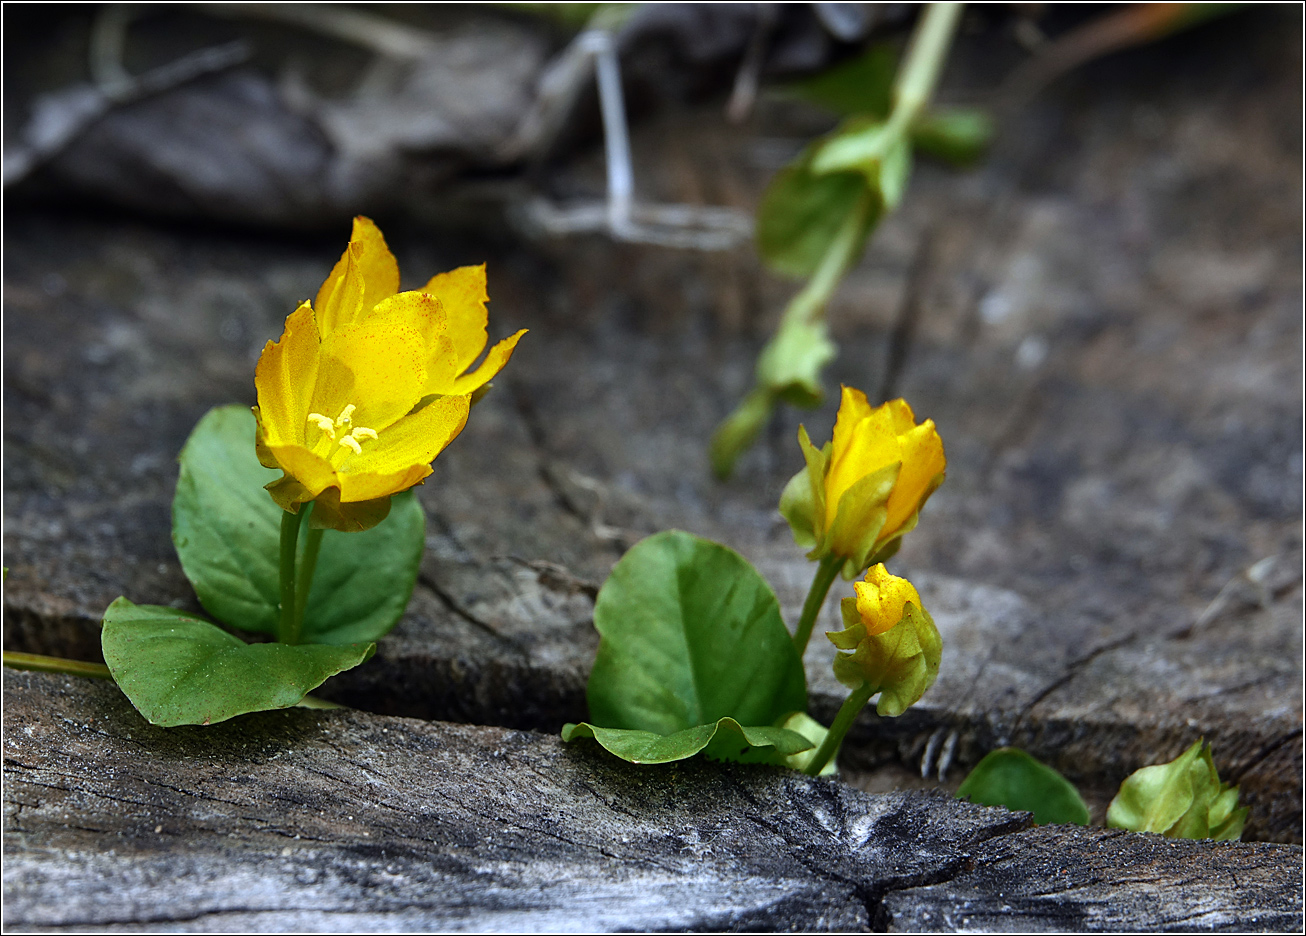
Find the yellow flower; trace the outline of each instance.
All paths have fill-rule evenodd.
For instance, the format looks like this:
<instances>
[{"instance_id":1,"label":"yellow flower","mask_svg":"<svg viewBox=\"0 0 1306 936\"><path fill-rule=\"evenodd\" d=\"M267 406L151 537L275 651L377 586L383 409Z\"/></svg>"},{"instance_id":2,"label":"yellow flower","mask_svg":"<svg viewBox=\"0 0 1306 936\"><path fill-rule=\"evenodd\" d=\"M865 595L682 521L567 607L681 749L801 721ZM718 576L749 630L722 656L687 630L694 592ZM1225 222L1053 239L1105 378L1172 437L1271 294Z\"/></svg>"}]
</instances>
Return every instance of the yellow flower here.
<instances>
[{"instance_id":1,"label":"yellow flower","mask_svg":"<svg viewBox=\"0 0 1306 936\"><path fill-rule=\"evenodd\" d=\"M910 406L901 398L872 409L862 391L844 386L832 442L817 451L803 426L798 433L807 466L790 480L781 497L780 508L800 545L811 548L807 558L818 560L832 555L844 559L843 574L848 579L896 552L902 536L914 528L922 505L944 480L946 464L942 443L931 419L917 425Z\"/></svg>"},{"instance_id":2,"label":"yellow flower","mask_svg":"<svg viewBox=\"0 0 1306 936\"><path fill-rule=\"evenodd\" d=\"M473 397L505 366L524 330L493 346L478 370L466 372L488 343L484 266L464 267L433 277L421 290L400 293L398 265L375 224L358 216L347 248L311 304L306 301L288 317L280 342L267 342L256 369L258 435L255 443L262 465L283 470L283 477L266 487L282 509L296 513L304 502L315 502L312 525L343 530L366 530L387 516L390 497L419 483L432 472L429 464L463 429Z\"/></svg>"},{"instance_id":3,"label":"yellow flower","mask_svg":"<svg viewBox=\"0 0 1306 936\"><path fill-rule=\"evenodd\" d=\"M855 689L867 683L881 695L876 709L880 715L897 716L918 700L937 678L943 643L931 617L923 607L916 589L908 580L889 574L881 563L868 570L864 582L855 582L856 597L843 598L841 606L845 627L843 631L827 633L827 637L841 652L834 661L834 674L843 684Z\"/></svg>"}]
</instances>

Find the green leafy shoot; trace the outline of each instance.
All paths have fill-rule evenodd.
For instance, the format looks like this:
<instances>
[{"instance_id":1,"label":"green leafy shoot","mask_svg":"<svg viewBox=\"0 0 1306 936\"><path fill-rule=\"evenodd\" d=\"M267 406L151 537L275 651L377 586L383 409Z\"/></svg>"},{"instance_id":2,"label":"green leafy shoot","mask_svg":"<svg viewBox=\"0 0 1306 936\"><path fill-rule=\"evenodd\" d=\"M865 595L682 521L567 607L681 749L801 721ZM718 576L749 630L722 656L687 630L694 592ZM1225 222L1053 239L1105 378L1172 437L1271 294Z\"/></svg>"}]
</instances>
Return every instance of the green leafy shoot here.
<instances>
[{"instance_id":1,"label":"green leafy shoot","mask_svg":"<svg viewBox=\"0 0 1306 936\"><path fill-rule=\"evenodd\" d=\"M1199 739L1172 762L1143 768L1130 775L1123 783L1108 809L1107 820L1108 827L1156 833L1173 838L1210 839L1236 841L1240 839L1248 811L1237 807L1238 789L1220 781L1209 747Z\"/></svg>"}]
</instances>

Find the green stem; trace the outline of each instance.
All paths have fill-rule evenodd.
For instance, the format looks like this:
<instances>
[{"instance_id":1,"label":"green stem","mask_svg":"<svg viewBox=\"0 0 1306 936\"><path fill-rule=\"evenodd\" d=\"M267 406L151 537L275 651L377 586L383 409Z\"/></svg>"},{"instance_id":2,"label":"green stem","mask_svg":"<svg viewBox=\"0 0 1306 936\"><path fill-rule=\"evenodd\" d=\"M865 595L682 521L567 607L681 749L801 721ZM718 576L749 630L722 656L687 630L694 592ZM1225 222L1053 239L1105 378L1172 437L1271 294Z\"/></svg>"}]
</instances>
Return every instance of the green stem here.
<instances>
[{"instance_id":1,"label":"green stem","mask_svg":"<svg viewBox=\"0 0 1306 936\"><path fill-rule=\"evenodd\" d=\"M873 195L868 189L863 191L829 246L811 277L801 290L790 302L782 318L781 331L788 322L810 322L819 319L846 273L858 259L868 214L873 206Z\"/></svg>"},{"instance_id":2,"label":"green stem","mask_svg":"<svg viewBox=\"0 0 1306 936\"><path fill-rule=\"evenodd\" d=\"M795 647L801 660L804 654L817 618L827 596L828 592L844 561L841 557L830 555L820 560L803 607L798 626L793 639Z\"/></svg>"},{"instance_id":3,"label":"green stem","mask_svg":"<svg viewBox=\"0 0 1306 936\"><path fill-rule=\"evenodd\" d=\"M932 97L945 63L964 5L960 3L931 3L921 15L903 63L896 77L894 89L894 106L888 123L901 126L905 129L913 123Z\"/></svg>"},{"instance_id":4,"label":"green stem","mask_svg":"<svg viewBox=\"0 0 1306 936\"><path fill-rule=\"evenodd\" d=\"M3 665L15 669L68 674L96 678L113 679L108 667L102 664L94 663L36 654L5 651L3 655Z\"/></svg>"},{"instance_id":5,"label":"green stem","mask_svg":"<svg viewBox=\"0 0 1306 936\"><path fill-rule=\"evenodd\" d=\"M298 642L298 633L296 611L296 589L295 574L297 541L304 514L284 512L281 519L279 570L280 615L277 634L277 640L284 643L293 644Z\"/></svg>"},{"instance_id":6,"label":"green stem","mask_svg":"<svg viewBox=\"0 0 1306 936\"><path fill-rule=\"evenodd\" d=\"M823 742L804 771L811 776L818 776L834 754L858 714L877 690L868 682L864 682L852 692L841 707Z\"/></svg>"},{"instance_id":7,"label":"green stem","mask_svg":"<svg viewBox=\"0 0 1306 936\"><path fill-rule=\"evenodd\" d=\"M309 594L325 530L310 527L306 536L303 551L296 574L296 609L294 632L295 642L298 642L299 636L302 632Z\"/></svg>"}]
</instances>

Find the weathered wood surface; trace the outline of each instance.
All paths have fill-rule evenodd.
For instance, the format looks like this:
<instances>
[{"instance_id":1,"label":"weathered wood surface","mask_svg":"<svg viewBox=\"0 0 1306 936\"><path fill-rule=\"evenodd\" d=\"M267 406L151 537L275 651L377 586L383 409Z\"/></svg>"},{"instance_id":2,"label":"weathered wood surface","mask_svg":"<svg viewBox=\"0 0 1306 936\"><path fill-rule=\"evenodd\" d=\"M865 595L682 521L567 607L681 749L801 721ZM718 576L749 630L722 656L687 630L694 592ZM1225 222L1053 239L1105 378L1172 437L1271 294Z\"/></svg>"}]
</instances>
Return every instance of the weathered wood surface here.
<instances>
[{"instance_id":1,"label":"weathered wood surface","mask_svg":"<svg viewBox=\"0 0 1306 936\"><path fill-rule=\"evenodd\" d=\"M950 780L997 743L1018 743L1085 786L1098 813L1127 772L1175 755L1199 735L1211 740L1222 775L1242 784L1252 838L1301 842L1302 736L1300 134L1300 38L1271 13L1254 13L1067 79L1013 126L982 169L962 176L920 164L905 205L880 231L830 311L842 350L830 380L903 395L941 427L950 475L893 566L916 580L947 642L940 681L919 706L894 723L863 717L844 751L868 787L951 760ZM489 259L494 329L532 328L512 364L423 488L430 545L411 610L368 665L333 682L328 695L374 711L550 731L584 716L584 683L595 645L589 596L625 547L644 534L674 525L733 544L769 575L792 622L811 573L774 508L783 483L802 463L793 435L801 418L817 438L829 436L834 403L813 414L783 413L728 485L711 481L704 454L710 430L745 390L763 331L792 288L764 276L750 254L707 257L586 240L532 250L499 241L435 240L387 227L409 286L455 264ZM5 647L96 659L101 611L113 598L196 607L170 547L168 512L180 444L210 405L253 401L253 361L295 303L315 290L341 246L145 227L124 221L26 213L5 218ZM640 184L651 197L753 204L770 171L760 138L801 141L821 119L777 106L747 133L724 130L716 112L666 115L636 134ZM829 720L841 698L818 635L809 662L815 714ZM924 243L930 246L914 302L905 286Z\"/></svg>"},{"instance_id":2,"label":"weathered wood surface","mask_svg":"<svg viewBox=\"0 0 1306 936\"><path fill-rule=\"evenodd\" d=\"M24 930L553 930L826 930L995 928L1100 930L1219 929L1289 931L1301 927L1301 848L1281 845L1196 843L1065 827L1029 828L1027 815L977 807L932 793L865 794L832 780L814 780L788 771L694 762L651 769L620 764L589 745L567 746L551 735L354 713L283 710L202 729L153 729L108 682L5 671L5 927Z\"/></svg>"}]
</instances>

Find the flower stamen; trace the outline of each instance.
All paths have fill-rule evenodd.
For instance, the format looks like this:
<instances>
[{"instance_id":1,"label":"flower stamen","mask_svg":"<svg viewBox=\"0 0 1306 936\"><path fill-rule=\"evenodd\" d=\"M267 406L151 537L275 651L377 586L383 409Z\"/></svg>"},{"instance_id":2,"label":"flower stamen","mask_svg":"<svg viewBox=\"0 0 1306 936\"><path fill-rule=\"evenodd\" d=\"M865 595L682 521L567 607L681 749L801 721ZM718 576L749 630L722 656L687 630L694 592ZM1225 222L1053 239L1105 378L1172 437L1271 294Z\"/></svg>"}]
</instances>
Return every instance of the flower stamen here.
<instances>
[{"instance_id":1,"label":"flower stamen","mask_svg":"<svg viewBox=\"0 0 1306 936\"><path fill-rule=\"evenodd\" d=\"M351 449L356 454L361 454L361 445L353 435L345 435L340 438L339 444Z\"/></svg>"},{"instance_id":2,"label":"flower stamen","mask_svg":"<svg viewBox=\"0 0 1306 936\"><path fill-rule=\"evenodd\" d=\"M331 419L320 414L314 413L310 413L307 418L308 422L313 423L333 441L336 436L334 425Z\"/></svg>"},{"instance_id":3,"label":"flower stamen","mask_svg":"<svg viewBox=\"0 0 1306 936\"><path fill-rule=\"evenodd\" d=\"M352 413L356 410L356 406L352 403L345 406L343 410L336 420L334 425L338 428L348 429L352 424Z\"/></svg>"}]
</instances>

